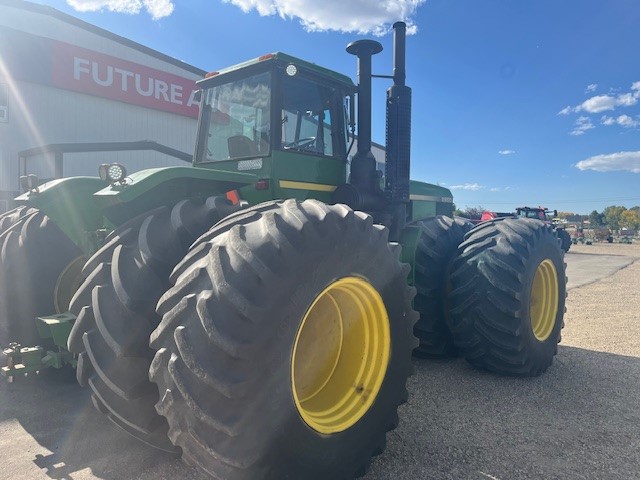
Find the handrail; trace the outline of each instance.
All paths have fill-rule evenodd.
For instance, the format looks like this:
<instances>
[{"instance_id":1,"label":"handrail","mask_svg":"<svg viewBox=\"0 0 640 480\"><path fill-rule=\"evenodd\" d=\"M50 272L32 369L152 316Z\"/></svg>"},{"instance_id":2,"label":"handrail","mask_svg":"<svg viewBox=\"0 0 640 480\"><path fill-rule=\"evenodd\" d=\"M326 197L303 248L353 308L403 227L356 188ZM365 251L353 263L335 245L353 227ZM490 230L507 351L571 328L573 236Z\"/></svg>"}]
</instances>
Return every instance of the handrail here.
<instances>
[{"instance_id":1,"label":"handrail","mask_svg":"<svg viewBox=\"0 0 640 480\"><path fill-rule=\"evenodd\" d=\"M105 152L120 151L136 151L147 150L156 151L179 159L188 163L192 163L192 155L150 140L140 140L142 141L122 142L103 142L81 143L66 143L48 144L27 149L18 152L19 166L19 176L27 175L27 163L28 159L37 155L52 153L55 155L54 178L62 178L63 174L63 169L64 153L71 153Z\"/></svg>"}]
</instances>

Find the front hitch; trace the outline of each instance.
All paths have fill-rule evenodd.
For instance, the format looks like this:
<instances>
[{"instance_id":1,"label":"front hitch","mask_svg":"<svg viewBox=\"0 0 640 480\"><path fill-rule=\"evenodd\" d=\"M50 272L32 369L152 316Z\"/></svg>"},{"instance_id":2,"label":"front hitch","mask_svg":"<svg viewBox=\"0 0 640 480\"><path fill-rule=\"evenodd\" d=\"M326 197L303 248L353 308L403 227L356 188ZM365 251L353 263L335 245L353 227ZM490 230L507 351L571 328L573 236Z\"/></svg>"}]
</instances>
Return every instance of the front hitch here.
<instances>
[{"instance_id":1,"label":"front hitch","mask_svg":"<svg viewBox=\"0 0 640 480\"><path fill-rule=\"evenodd\" d=\"M65 365L70 365L75 368L77 360L72 353L67 350L66 346L68 337L76 318L72 313L66 313L36 318L38 332L43 339L52 339L55 350L49 349L45 350L42 346L23 346L17 342L10 343L8 348L4 349L2 353L6 358L6 365L0 369L0 373L7 378L8 383L12 383L16 376L27 376L32 373L37 375L50 368L62 369Z\"/></svg>"}]
</instances>

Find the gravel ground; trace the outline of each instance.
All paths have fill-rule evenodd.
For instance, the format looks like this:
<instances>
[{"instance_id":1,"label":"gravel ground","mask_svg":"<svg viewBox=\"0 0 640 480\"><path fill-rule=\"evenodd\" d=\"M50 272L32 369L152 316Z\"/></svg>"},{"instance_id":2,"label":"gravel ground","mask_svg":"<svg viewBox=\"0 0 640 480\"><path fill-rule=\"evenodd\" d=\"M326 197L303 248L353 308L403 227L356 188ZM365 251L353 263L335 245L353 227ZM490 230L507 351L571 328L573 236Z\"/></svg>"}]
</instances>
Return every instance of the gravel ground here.
<instances>
[{"instance_id":1,"label":"gravel ground","mask_svg":"<svg viewBox=\"0 0 640 480\"><path fill-rule=\"evenodd\" d=\"M585 348L590 350L640 358L640 262L637 261L628 267L585 288L572 289L568 301L568 309L562 345ZM600 255L624 255L640 259L640 243L630 245L620 244L596 244L591 246L581 245L573 246L569 254L574 253ZM640 388L640 376L635 379ZM640 478L640 461L637 466Z\"/></svg>"},{"instance_id":2,"label":"gravel ground","mask_svg":"<svg viewBox=\"0 0 640 480\"><path fill-rule=\"evenodd\" d=\"M571 290L567 303L566 325L555 363L543 376L532 379L505 378L474 370L463 360L415 361L416 373L410 380L410 401L400 409L400 427L389 434L386 452L375 459L366 480L471 479L509 480L514 479L640 479L640 295L640 260L595 283ZM93 411L87 390L48 379L25 379L10 385L0 383L0 479L25 480L54 478L76 480L167 479L206 480L194 470L143 445L113 427L110 422ZM622 255L640 259L640 245L574 245L566 258L570 268L580 254L593 254L598 265L607 263L602 255Z\"/></svg>"},{"instance_id":3,"label":"gravel ground","mask_svg":"<svg viewBox=\"0 0 640 480\"><path fill-rule=\"evenodd\" d=\"M570 290L562 342L555 362L543 376L532 379L502 378L474 370L461 359L436 362L416 362L416 375L411 379L409 404L401 409L401 426L389 435L388 449L383 456L376 458L367 479L540 479L640 479L640 317L640 260L595 283ZM640 245L598 244L592 246L574 245L567 256L568 265L575 254L622 255L640 259Z\"/></svg>"}]
</instances>

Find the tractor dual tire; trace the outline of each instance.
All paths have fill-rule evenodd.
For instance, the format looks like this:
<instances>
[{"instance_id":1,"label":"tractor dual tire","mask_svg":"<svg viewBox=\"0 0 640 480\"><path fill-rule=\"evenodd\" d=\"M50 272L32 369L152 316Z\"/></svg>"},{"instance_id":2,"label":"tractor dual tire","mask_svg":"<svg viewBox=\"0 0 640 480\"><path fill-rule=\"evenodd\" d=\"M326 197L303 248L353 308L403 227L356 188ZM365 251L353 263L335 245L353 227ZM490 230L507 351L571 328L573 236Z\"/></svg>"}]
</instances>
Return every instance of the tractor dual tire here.
<instances>
[{"instance_id":1,"label":"tractor dual tire","mask_svg":"<svg viewBox=\"0 0 640 480\"><path fill-rule=\"evenodd\" d=\"M423 358L435 358L455 355L457 351L447 323L449 308L447 297L450 265L457 252L458 247L463 240L466 233L475 226L470 222L459 217L436 216L416 223L420 230L415 256L414 284L417 290L413 305L420 317L414 328L414 333L420 341L420 345L413 352L415 356Z\"/></svg>"},{"instance_id":2,"label":"tractor dual tire","mask_svg":"<svg viewBox=\"0 0 640 480\"><path fill-rule=\"evenodd\" d=\"M558 229L556 231L562 250L566 253L568 252L571 246L572 242L571 237L567 231L563 229Z\"/></svg>"},{"instance_id":3,"label":"tractor dual tire","mask_svg":"<svg viewBox=\"0 0 640 480\"><path fill-rule=\"evenodd\" d=\"M94 406L114 423L135 437L158 449L173 453L177 452L167 437L167 425L165 419L156 413L154 406L158 399L157 388L149 381L148 370L154 353L149 347L149 336L160 320L155 311L157 301L170 286L169 275L196 239L224 216L237 209L227 200L220 196L207 199L190 199L181 201L172 208L160 207L135 218L116 229L106 240L104 245L85 265L86 279L71 302L71 311L78 316L68 341L69 350L78 355L77 379L81 385L92 389Z\"/></svg>"},{"instance_id":4,"label":"tractor dual tire","mask_svg":"<svg viewBox=\"0 0 640 480\"><path fill-rule=\"evenodd\" d=\"M35 319L39 316L61 313L67 310L68 302L76 285L73 281L69 281L69 274L79 273L79 267L84 261L83 253L57 225L47 216L38 210L25 207L20 207L4 217L6 229L0 233L0 346L14 341L29 346L47 344L38 334ZM60 288L63 283L65 288Z\"/></svg>"},{"instance_id":5,"label":"tractor dual tire","mask_svg":"<svg viewBox=\"0 0 640 480\"><path fill-rule=\"evenodd\" d=\"M449 295L451 310L449 325L459 350L473 366L501 374L516 376L538 376L552 364L560 338L565 309L566 285L564 254L551 227L536 220L507 218L484 223L473 229L459 248L459 253L453 264L451 276L452 290Z\"/></svg>"},{"instance_id":6,"label":"tractor dual tire","mask_svg":"<svg viewBox=\"0 0 640 480\"><path fill-rule=\"evenodd\" d=\"M388 229L373 224L370 216L341 205L330 206L314 200L299 202L289 200L267 203L228 217L202 237L171 275L175 286L162 297L157 308L163 319L151 338L151 347L157 351L149 373L161 393L156 409L168 419L170 440L182 449L183 459L214 477L227 480L290 479L342 479L365 475L372 457L384 450L386 433L398 426L397 407L407 399L406 380L412 371L411 352L418 342L412 334L417 315L410 306L415 292L406 282L409 266L399 263L400 245L388 243ZM375 345L385 337L389 342L368 356L352 355L352 346ZM351 287L370 316L361 309L350 315L345 314ZM359 365L371 374L362 383L345 372L345 365ZM307 402L317 401L319 412L333 410L334 418L320 416ZM363 326L387 316L379 330ZM376 360L390 350L385 369ZM366 330L366 335L350 328L356 324ZM352 332L348 343L341 332ZM348 328L337 327L355 318ZM333 404L346 397L345 404ZM350 404L355 410L343 410Z\"/></svg>"},{"instance_id":7,"label":"tractor dual tire","mask_svg":"<svg viewBox=\"0 0 640 480\"><path fill-rule=\"evenodd\" d=\"M0 214L0 234L1 234L19 221L25 215L36 211L33 207L25 206L20 206L8 211Z\"/></svg>"}]
</instances>

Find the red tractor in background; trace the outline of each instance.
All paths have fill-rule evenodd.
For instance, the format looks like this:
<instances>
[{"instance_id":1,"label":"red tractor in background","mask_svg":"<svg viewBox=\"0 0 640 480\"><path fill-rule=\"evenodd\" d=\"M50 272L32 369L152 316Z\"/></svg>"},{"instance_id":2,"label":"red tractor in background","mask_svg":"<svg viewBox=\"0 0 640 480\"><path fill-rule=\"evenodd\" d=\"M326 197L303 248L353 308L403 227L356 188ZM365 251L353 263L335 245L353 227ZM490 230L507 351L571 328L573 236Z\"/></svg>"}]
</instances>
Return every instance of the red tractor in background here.
<instances>
[{"instance_id":1,"label":"red tractor in background","mask_svg":"<svg viewBox=\"0 0 640 480\"><path fill-rule=\"evenodd\" d=\"M549 209L542 207L528 207L517 207L515 212L498 212L484 211L479 220L475 219L469 220L475 224L480 223L498 218L510 217L519 218L530 218L540 220L552 226L560 243L561 247L565 253L568 252L572 243L571 237L564 227L555 217L557 217L557 210L550 211Z\"/></svg>"},{"instance_id":2,"label":"red tractor in background","mask_svg":"<svg viewBox=\"0 0 640 480\"><path fill-rule=\"evenodd\" d=\"M516 207L516 217L531 218L538 219L552 226L560 242L561 248L566 252L568 252L572 243L571 237L562 224L557 219L558 214L557 210L550 211L548 208L540 207Z\"/></svg>"},{"instance_id":3,"label":"red tractor in background","mask_svg":"<svg viewBox=\"0 0 640 480\"><path fill-rule=\"evenodd\" d=\"M496 212L484 211L481 216L480 220L475 222L478 223L490 220L497 218L511 217L515 217L516 216L514 212Z\"/></svg>"}]
</instances>

